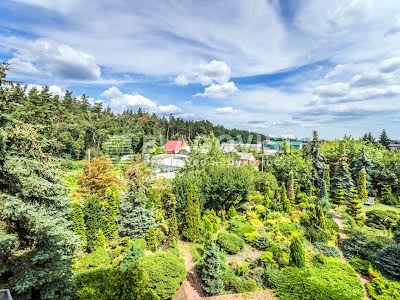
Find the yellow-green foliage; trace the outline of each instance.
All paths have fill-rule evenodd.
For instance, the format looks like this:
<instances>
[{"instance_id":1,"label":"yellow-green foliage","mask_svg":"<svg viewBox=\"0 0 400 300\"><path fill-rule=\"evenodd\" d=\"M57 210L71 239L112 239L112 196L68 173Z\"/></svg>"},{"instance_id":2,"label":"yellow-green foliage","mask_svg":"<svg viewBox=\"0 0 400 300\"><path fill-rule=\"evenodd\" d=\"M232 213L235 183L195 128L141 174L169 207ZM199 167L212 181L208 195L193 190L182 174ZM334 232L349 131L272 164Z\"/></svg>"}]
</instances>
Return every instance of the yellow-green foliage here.
<instances>
[{"instance_id":1,"label":"yellow-green foliage","mask_svg":"<svg viewBox=\"0 0 400 300\"><path fill-rule=\"evenodd\" d=\"M367 287L368 294L372 300L385 300L400 299L400 282L386 280L384 277L378 277L380 278L376 278L369 283L368 282Z\"/></svg>"},{"instance_id":2,"label":"yellow-green foliage","mask_svg":"<svg viewBox=\"0 0 400 300\"><path fill-rule=\"evenodd\" d=\"M227 232L228 231L223 231L218 234L218 236L217 241L221 248L225 251L230 254L235 254L241 250L244 246L245 244L242 238L241 238L235 234Z\"/></svg>"}]
</instances>

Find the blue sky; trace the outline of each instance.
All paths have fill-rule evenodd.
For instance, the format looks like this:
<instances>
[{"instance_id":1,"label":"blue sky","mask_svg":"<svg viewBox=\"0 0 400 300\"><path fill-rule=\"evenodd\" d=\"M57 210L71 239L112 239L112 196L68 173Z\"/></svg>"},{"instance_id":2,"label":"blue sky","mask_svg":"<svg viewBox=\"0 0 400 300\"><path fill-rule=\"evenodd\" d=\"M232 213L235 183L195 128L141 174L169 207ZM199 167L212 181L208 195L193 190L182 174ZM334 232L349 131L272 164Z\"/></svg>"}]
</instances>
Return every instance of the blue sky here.
<instances>
[{"instance_id":1,"label":"blue sky","mask_svg":"<svg viewBox=\"0 0 400 300\"><path fill-rule=\"evenodd\" d=\"M53 94L61 94L68 88L77 96L85 94L118 112L128 108L141 108L161 114L172 114L191 119L208 119L215 123L269 134L308 137L313 129L318 129L323 138L334 138L349 134L358 137L368 130L377 135L385 127L392 138L400 138L400 3L395 0L349 0L345 1L297 0L155 1L99 0L95 1L73 0L2 0L0 4L0 60L11 62L10 78L20 80L31 86L49 85Z\"/></svg>"}]
</instances>

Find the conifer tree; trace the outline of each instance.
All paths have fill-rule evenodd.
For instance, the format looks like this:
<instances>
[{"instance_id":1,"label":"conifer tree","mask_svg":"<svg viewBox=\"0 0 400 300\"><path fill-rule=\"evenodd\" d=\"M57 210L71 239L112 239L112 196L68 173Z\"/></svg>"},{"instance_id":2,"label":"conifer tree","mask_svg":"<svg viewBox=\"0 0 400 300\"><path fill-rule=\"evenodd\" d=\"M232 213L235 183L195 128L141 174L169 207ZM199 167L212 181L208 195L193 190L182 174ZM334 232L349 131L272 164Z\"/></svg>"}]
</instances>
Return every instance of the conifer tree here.
<instances>
[{"instance_id":1,"label":"conifer tree","mask_svg":"<svg viewBox=\"0 0 400 300\"><path fill-rule=\"evenodd\" d=\"M118 227L117 226L117 218L119 213L120 205L120 198L118 189L114 186L113 186L106 189L105 199L101 203L103 206L103 217L105 221L105 227L103 228L105 236L109 239L113 237L117 234Z\"/></svg>"},{"instance_id":2,"label":"conifer tree","mask_svg":"<svg viewBox=\"0 0 400 300\"><path fill-rule=\"evenodd\" d=\"M162 201L164 206L165 217L168 227L168 239L169 243L170 243L178 238L178 227L177 223L176 206L176 198L174 194L170 191L165 191L162 197Z\"/></svg>"},{"instance_id":3,"label":"conifer tree","mask_svg":"<svg viewBox=\"0 0 400 300\"><path fill-rule=\"evenodd\" d=\"M365 203L368 199L367 180L367 174L365 168L362 168L359 173L358 182L358 190L359 196L362 202Z\"/></svg>"},{"instance_id":4,"label":"conifer tree","mask_svg":"<svg viewBox=\"0 0 400 300\"><path fill-rule=\"evenodd\" d=\"M340 205L344 204L345 200L345 195L343 187L340 185L338 186L337 186L335 191L334 202L339 205Z\"/></svg>"},{"instance_id":5,"label":"conifer tree","mask_svg":"<svg viewBox=\"0 0 400 300\"><path fill-rule=\"evenodd\" d=\"M105 248L107 243L106 238L102 229L98 229L95 236L94 245L94 249L99 248Z\"/></svg>"},{"instance_id":6,"label":"conifer tree","mask_svg":"<svg viewBox=\"0 0 400 300\"><path fill-rule=\"evenodd\" d=\"M358 178L360 171L364 168L366 172L366 178L367 188L371 193L372 189L371 177L373 174L374 170L374 166L372 162L368 157L365 150L364 146L361 150L359 157L355 164L353 172L353 176L354 178Z\"/></svg>"},{"instance_id":7,"label":"conifer tree","mask_svg":"<svg viewBox=\"0 0 400 300\"><path fill-rule=\"evenodd\" d=\"M305 267L306 260L305 257L305 252L301 239L297 236L292 239L290 246L290 255L289 264L293 266L302 268Z\"/></svg>"},{"instance_id":8,"label":"conifer tree","mask_svg":"<svg viewBox=\"0 0 400 300\"><path fill-rule=\"evenodd\" d=\"M325 165L325 158L321 150L318 132L314 130L312 134L313 134L313 139L310 145L310 151L309 153L312 164L312 181L313 185L318 187L320 183L322 178L324 177Z\"/></svg>"},{"instance_id":9,"label":"conifer tree","mask_svg":"<svg viewBox=\"0 0 400 300\"><path fill-rule=\"evenodd\" d=\"M223 288L222 273L221 261L219 253L218 247L214 241L208 241L206 245L201 266L201 285L204 292L209 295L216 295L222 292Z\"/></svg>"},{"instance_id":10,"label":"conifer tree","mask_svg":"<svg viewBox=\"0 0 400 300\"><path fill-rule=\"evenodd\" d=\"M96 196L92 195L85 198L84 203L85 227L86 225L87 248L90 250L94 250L96 241L96 235L99 230L103 230L102 231L104 235L104 230L106 226L104 215L103 207L99 200Z\"/></svg>"},{"instance_id":11,"label":"conifer tree","mask_svg":"<svg viewBox=\"0 0 400 300\"><path fill-rule=\"evenodd\" d=\"M289 180L287 184L287 196L291 202L295 200L295 183L294 176L292 171L290 171L289 176Z\"/></svg>"},{"instance_id":12,"label":"conifer tree","mask_svg":"<svg viewBox=\"0 0 400 300\"><path fill-rule=\"evenodd\" d=\"M314 187L312 181L309 181L307 188L307 196L313 196L313 191Z\"/></svg>"},{"instance_id":13,"label":"conifer tree","mask_svg":"<svg viewBox=\"0 0 400 300\"><path fill-rule=\"evenodd\" d=\"M326 184L326 188L328 196L329 197L331 190L331 185L330 170L330 166L328 165L327 164L325 168L325 172L324 179Z\"/></svg>"},{"instance_id":14,"label":"conifer tree","mask_svg":"<svg viewBox=\"0 0 400 300\"><path fill-rule=\"evenodd\" d=\"M71 216L72 226L71 228L75 234L79 236L84 247L86 244L86 228L84 219L84 215L82 207L78 201L73 201L71 205L72 207Z\"/></svg>"},{"instance_id":15,"label":"conifer tree","mask_svg":"<svg viewBox=\"0 0 400 300\"><path fill-rule=\"evenodd\" d=\"M329 211L329 198L327 190L326 183L324 179L322 179L320 185L319 183L320 189L320 191L317 199L317 203L321 205L325 214L327 214Z\"/></svg>"},{"instance_id":16,"label":"conifer tree","mask_svg":"<svg viewBox=\"0 0 400 300\"><path fill-rule=\"evenodd\" d=\"M182 227L182 235L189 241L193 242L202 240L202 224L200 212L200 208L198 190L197 185L191 183L188 185L188 189L186 193L186 204L183 218L184 216Z\"/></svg>"},{"instance_id":17,"label":"conifer tree","mask_svg":"<svg viewBox=\"0 0 400 300\"><path fill-rule=\"evenodd\" d=\"M391 185L387 184L383 184L381 188L381 195L380 200L383 204L390 205L395 205L397 202L395 198L392 193L392 190Z\"/></svg>"},{"instance_id":18,"label":"conifer tree","mask_svg":"<svg viewBox=\"0 0 400 300\"><path fill-rule=\"evenodd\" d=\"M291 203L287 196L287 194L286 187L284 182L281 183L280 194L280 199L281 203L280 204L284 212L290 212L291 208Z\"/></svg>"},{"instance_id":19,"label":"conifer tree","mask_svg":"<svg viewBox=\"0 0 400 300\"><path fill-rule=\"evenodd\" d=\"M157 236L155 227L151 226L153 227L150 227L147 233L147 245L149 250L153 252L157 251Z\"/></svg>"},{"instance_id":20,"label":"conifer tree","mask_svg":"<svg viewBox=\"0 0 400 300\"><path fill-rule=\"evenodd\" d=\"M380 144L387 148L388 147L390 143L390 139L388 137L387 133L385 129L384 128L381 134L380 133L379 142Z\"/></svg>"},{"instance_id":21,"label":"conifer tree","mask_svg":"<svg viewBox=\"0 0 400 300\"><path fill-rule=\"evenodd\" d=\"M0 284L10 289L14 299L30 299L34 300L49 299L66 299L73 296L71 264L78 238L70 228L70 208L67 190L63 186L54 167L56 163L44 152L42 140L32 126L16 122L11 115L6 116L4 101L8 102L4 91L0 89L0 228Z\"/></svg>"},{"instance_id":22,"label":"conifer tree","mask_svg":"<svg viewBox=\"0 0 400 300\"><path fill-rule=\"evenodd\" d=\"M339 158L336 164L335 169L334 176L332 180L332 183L335 193L338 186L340 185L343 187L345 195L348 195L349 191L353 188L353 181L351 175L351 171L348 163L348 159L344 143L342 142L341 141L340 147L340 151Z\"/></svg>"},{"instance_id":23,"label":"conifer tree","mask_svg":"<svg viewBox=\"0 0 400 300\"><path fill-rule=\"evenodd\" d=\"M230 219L236 216L237 216L238 213L237 212L234 206L233 205L228 209L228 213L227 214L229 218Z\"/></svg>"},{"instance_id":24,"label":"conifer tree","mask_svg":"<svg viewBox=\"0 0 400 300\"><path fill-rule=\"evenodd\" d=\"M354 218L354 219L359 225L363 220L362 214L361 207L362 209L362 204L358 194L357 190L353 189L351 189L349 195L347 207L347 213Z\"/></svg>"}]
</instances>

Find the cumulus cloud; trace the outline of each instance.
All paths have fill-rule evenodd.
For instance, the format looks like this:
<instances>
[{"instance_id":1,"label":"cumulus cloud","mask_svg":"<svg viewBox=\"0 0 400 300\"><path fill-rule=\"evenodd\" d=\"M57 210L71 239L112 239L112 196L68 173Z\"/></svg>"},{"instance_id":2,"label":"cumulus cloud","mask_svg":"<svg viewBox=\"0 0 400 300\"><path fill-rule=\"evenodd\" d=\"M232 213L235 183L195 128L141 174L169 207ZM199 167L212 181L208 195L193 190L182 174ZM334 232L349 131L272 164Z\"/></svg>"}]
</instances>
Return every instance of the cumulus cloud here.
<instances>
[{"instance_id":1,"label":"cumulus cloud","mask_svg":"<svg viewBox=\"0 0 400 300\"><path fill-rule=\"evenodd\" d=\"M206 86L217 83L218 84L222 84L228 82L231 76L231 70L227 63L223 61L212 60L208 63L201 64L197 64L190 67L187 71L182 74L178 75L175 79L175 83L179 85L186 85L192 83L198 83Z\"/></svg>"},{"instance_id":2,"label":"cumulus cloud","mask_svg":"<svg viewBox=\"0 0 400 300\"><path fill-rule=\"evenodd\" d=\"M59 86L55 85L51 85L47 88L49 88L49 93L53 95L54 96L58 96L61 98L63 98L65 94L65 91ZM28 94L31 89L35 88L40 92L42 91L44 87L42 85L34 84L28 84L26 87L26 94Z\"/></svg>"},{"instance_id":3,"label":"cumulus cloud","mask_svg":"<svg viewBox=\"0 0 400 300\"><path fill-rule=\"evenodd\" d=\"M133 94L127 94L120 91L118 87L113 86L102 92L101 96L108 98L108 103L112 109L117 112L121 112L128 109L135 109L142 108L142 109L161 114L178 114L182 112L180 108L176 106L171 104L167 105L158 105L157 102L137 93Z\"/></svg>"},{"instance_id":4,"label":"cumulus cloud","mask_svg":"<svg viewBox=\"0 0 400 300\"><path fill-rule=\"evenodd\" d=\"M215 111L216 113L221 114L234 114L238 112L238 110L234 109L232 108L234 107L219 107L221 108L216 108Z\"/></svg>"},{"instance_id":5,"label":"cumulus cloud","mask_svg":"<svg viewBox=\"0 0 400 300\"><path fill-rule=\"evenodd\" d=\"M99 66L96 62L94 56L85 52L75 49L68 45L44 38L33 40L18 39L20 38L4 38L0 39L0 45L11 49L13 57L8 61L11 65L11 71L24 75L40 75L43 77L80 80L98 80L101 76L101 70Z\"/></svg>"},{"instance_id":6,"label":"cumulus cloud","mask_svg":"<svg viewBox=\"0 0 400 300\"><path fill-rule=\"evenodd\" d=\"M227 83L219 84L213 84L205 88L205 90L203 93L199 93L194 96L196 96L213 98L217 98L222 99L234 93L238 90L234 82L225 82Z\"/></svg>"}]
</instances>

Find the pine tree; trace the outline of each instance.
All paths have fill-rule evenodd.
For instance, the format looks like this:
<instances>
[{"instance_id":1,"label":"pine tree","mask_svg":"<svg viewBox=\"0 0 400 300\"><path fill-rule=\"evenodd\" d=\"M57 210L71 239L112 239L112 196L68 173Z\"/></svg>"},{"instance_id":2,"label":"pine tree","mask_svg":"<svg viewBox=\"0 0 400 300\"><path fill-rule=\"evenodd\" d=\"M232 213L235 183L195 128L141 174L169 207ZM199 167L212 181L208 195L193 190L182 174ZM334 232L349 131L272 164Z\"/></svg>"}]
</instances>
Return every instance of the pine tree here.
<instances>
[{"instance_id":1,"label":"pine tree","mask_svg":"<svg viewBox=\"0 0 400 300\"><path fill-rule=\"evenodd\" d=\"M327 193L329 198L329 196L331 191L331 185L330 170L330 166L328 165L326 165L324 178L325 180Z\"/></svg>"},{"instance_id":2,"label":"pine tree","mask_svg":"<svg viewBox=\"0 0 400 300\"><path fill-rule=\"evenodd\" d=\"M291 203L287 196L287 194L286 187L284 182L281 183L280 194L280 200L282 209L286 212L290 212L291 208Z\"/></svg>"},{"instance_id":3,"label":"pine tree","mask_svg":"<svg viewBox=\"0 0 400 300\"><path fill-rule=\"evenodd\" d=\"M320 189L320 191L317 199L317 203L321 205L325 214L327 214L329 211L329 198L327 190L326 183L324 179L322 179L320 185L319 183Z\"/></svg>"},{"instance_id":4,"label":"pine tree","mask_svg":"<svg viewBox=\"0 0 400 300\"><path fill-rule=\"evenodd\" d=\"M168 227L168 240L170 244L174 240L178 239L178 227L177 223L176 206L176 198L174 194L170 191L165 191L162 197L162 201L164 206L165 217Z\"/></svg>"},{"instance_id":5,"label":"pine tree","mask_svg":"<svg viewBox=\"0 0 400 300\"><path fill-rule=\"evenodd\" d=\"M149 250L153 252L157 251L157 236L155 227L151 226L153 227L150 227L147 233L147 245Z\"/></svg>"},{"instance_id":6,"label":"pine tree","mask_svg":"<svg viewBox=\"0 0 400 300\"><path fill-rule=\"evenodd\" d=\"M356 178L359 176L359 172L364 168L366 172L366 179L367 187L368 191L372 191L371 175L373 174L374 170L374 166L370 159L368 157L365 150L364 146L361 150L359 157L355 164L353 172L353 177Z\"/></svg>"},{"instance_id":7,"label":"pine tree","mask_svg":"<svg viewBox=\"0 0 400 300\"><path fill-rule=\"evenodd\" d=\"M390 185L388 184L383 184L381 188L381 193L380 202L387 205L394 205L398 203L392 193L392 189Z\"/></svg>"},{"instance_id":8,"label":"pine tree","mask_svg":"<svg viewBox=\"0 0 400 300\"><path fill-rule=\"evenodd\" d=\"M186 195L186 204L184 214L184 218L182 226L182 235L189 241L193 242L202 240L202 224L200 212L198 189L196 185L190 182Z\"/></svg>"},{"instance_id":9,"label":"pine tree","mask_svg":"<svg viewBox=\"0 0 400 300\"><path fill-rule=\"evenodd\" d=\"M217 295L223 291L222 270L220 257L218 247L214 241L208 241L206 245L203 257L201 268L201 285L204 292L209 295Z\"/></svg>"},{"instance_id":10,"label":"pine tree","mask_svg":"<svg viewBox=\"0 0 400 300\"><path fill-rule=\"evenodd\" d=\"M71 216L72 226L71 228L75 234L79 236L84 247L86 244L86 228L84 219L84 215L82 207L78 201L73 201L71 205L72 207Z\"/></svg>"},{"instance_id":11,"label":"pine tree","mask_svg":"<svg viewBox=\"0 0 400 300\"><path fill-rule=\"evenodd\" d=\"M310 145L310 153L309 153L312 164L312 181L313 185L318 187L320 183L322 178L324 177L325 165L325 158L321 150L319 138L318 133L317 131L313 131L313 139Z\"/></svg>"},{"instance_id":12,"label":"pine tree","mask_svg":"<svg viewBox=\"0 0 400 300\"><path fill-rule=\"evenodd\" d=\"M306 260L305 256L305 252L301 239L297 236L292 239L290 246L290 255L289 264L293 266L302 268L305 267Z\"/></svg>"},{"instance_id":13,"label":"pine tree","mask_svg":"<svg viewBox=\"0 0 400 300\"><path fill-rule=\"evenodd\" d=\"M357 192L357 190L353 189L351 189L349 195L347 207L347 213L354 218L354 219L359 225L363 220L362 213L361 209L362 205L361 201Z\"/></svg>"},{"instance_id":14,"label":"pine tree","mask_svg":"<svg viewBox=\"0 0 400 300\"><path fill-rule=\"evenodd\" d=\"M338 186L340 185L343 187L345 195L348 195L349 191L349 190L353 188L353 181L351 176L351 172L350 168L348 164L348 159L344 143L342 142L341 141L340 148L340 155L338 160L336 164L334 176L332 180L332 184L334 188L335 193Z\"/></svg>"},{"instance_id":15,"label":"pine tree","mask_svg":"<svg viewBox=\"0 0 400 300\"><path fill-rule=\"evenodd\" d=\"M42 140L31 126L17 122L11 116L7 116L2 101L6 98L4 91L0 89L0 225L0 279L1 285L10 288L15 299L66 299L73 295L71 264L75 249L78 244L78 238L70 228L70 208L67 190L63 186L54 167L56 163L44 152Z\"/></svg>"},{"instance_id":16,"label":"pine tree","mask_svg":"<svg viewBox=\"0 0 400 300\"><path fill-rule=\"evenodd\" d=\"M390 143L390 139L389 139L385 129L384 128L381 134L380 133L379 142L380 144L387 148L388 147Z\"/></svg>"},{"instance_id":17,"label":"pine tree","mask_svg":"<svg viewBox=\"0 0 400 300\"><path fill-rule=\"evenodd\" d=\"M368 199L367 180L367 174L365 168L362 168L359 173L358 182L358 191L361 201L365 203Z\"/></svg>"},{"instance_id":18,"label":"pine tree","mask_svg":"<svg viewBox=\"0 0 400 300\"><path fill-rule=\"evenodd\" d=\"M291 202L295 200L295 183L294 176L292 171L290 171L289 176L289 180L287 184L287 196Z\"/></svg>"},{"instance_id":19,"label":"pine tree","mask_svg":"<svg viewBox=\"0 0 400 300\"><path fill-rule=\"evenodd\" d=\"M343 187L340 185L338 186L337 186L335 191L334 202L339 205L340 205L344 204L345 200L345 195Z\"/></svg>"}]
</instances>

